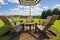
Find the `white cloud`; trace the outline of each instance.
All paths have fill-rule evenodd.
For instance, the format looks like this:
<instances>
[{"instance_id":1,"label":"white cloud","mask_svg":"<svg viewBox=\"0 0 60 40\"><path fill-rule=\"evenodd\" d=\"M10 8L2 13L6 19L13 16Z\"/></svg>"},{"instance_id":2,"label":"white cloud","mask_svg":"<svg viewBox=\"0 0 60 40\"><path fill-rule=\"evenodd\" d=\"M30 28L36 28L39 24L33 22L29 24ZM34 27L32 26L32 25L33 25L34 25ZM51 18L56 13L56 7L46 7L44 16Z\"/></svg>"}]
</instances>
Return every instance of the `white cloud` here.
<instances>
[{"instance_id":1,"label":"white cloud","mask_svg":"<svg viewBox=\"0 0 60 40\"><path fill-rule=\"evenodd\" d=\"M5 5L3 4L7 4L7 3L3 1L5 0L0 0L0 4Z\"/></svg>"},{"instance_id":2,"label":"white cloud","mask_svg":"<svg viewBox=\"0 0 60 40\"><path fill-rule=\"evenodd\" d=\"M43 6L44 9L48 9L48 6Z\"/></svg>"},{"instance_id":3,"label":"white cloud","mask_svg":"<svg viewBox=\"0 0 60 40\"><path fill-rule=\"evenodd\" d=\"M3 13L1 12L0 12L1 15Z\"/></svg>"},{"instance_id":4,"label":"white cloud","mask_svg":"<svg viewBox=\"0 0 60 40\"><path fill-rule=\"evenodd\" d=\"M60 4L55 4L53 8L54 9L55 8L59 8L60 10Z\"/></svg>"},{"instance_id":5,"label":"white cloud","mask_svg":"<svg viewBox=\"0 0 60 40\"><path fill-rule=\"evenodd\" d=\"M0 11L0 16L4 15L6 14L2 14L4 13Z\"/></svg>"},{"instance_id":6,"label":"white cloud","mask_svg":"<svg viewBox=\"0 0 60 40\"><path fill-rule=\"evenodd\" d=\"M38 5L32 7L31 10L32 8L31 12L32 10L31 14L34 15L41 15L41 14L43 10L44 9L42 9L40 4L36 4Z\"/></svg>"},{"instance_id":7,"label":"white cloud","mask_svg":"<svg viewBox=\"0 0 60 40\"><path fill-rule=\"evenodd\" d=\"M10 2L15 3L19 3L19 1L17 0L7 0Z\"/></svg>"},{"instance_id":8,"label":"white cloud","mask_svg":"<svg viewBox=\"0 0 60 40\"><path fill-rule=\"evenodd\" d=\"M19 8L28 9L29 9L29 6L18 5L17 7Z\"/></svg>"},{"instance_id":9,"label":"white cloud","mask_svg":"<svg viewBox=\"0 0 60 40\"><path fill-rule=\"evenodd\" d=\"M60 7L60 4L58 4L54 6L59 7Z\"/></svg>"},{"instance_id":10,"label":"white cloud","mask_svg":"<svg viewBox=\"0 0 60 40\"><path fill-rule=\"evenodd\" d=\"M19 8L10 8L10 11L19 11Z\"/></svg>"},{"instance_id":11,"label":"white cloud","mask_svg":"<svg viewBox=\"0 0 60 40\"><path fill-rule=\"evenodd\" d=\"M0 4L4 4L6 3L2 0L0 0Z\"/></svg>"},{"instance_id":12,"label":"white cloud","mask_svg":"<svg viewBox=\"0 0 60 40\"><path fill-rule=\"evenodd\" d=\"M29 6L18 5L16 8L10 8L10 11L8 13L7 11L5 15L29 15ZM43 10L41 7L40 9L41 5L42 4L37 4L36 6L32 6L31 8L32 10L31 11L31 15L41 15L41 14ZM19 3L18 0L8 0L9 2L18 3ZM4 2L4 1L3 0L3 2ZM3 15L4 15L4 14L3 13Z\"/></svg>"},{"instance_id":13,"label":"white cloud","mask_svg":"<svg viewBox=\"0 0 60 40\"><path fill-rule=\"evenodd\" d=\"M41 15L41 14L43 10L44 9L40 8L41 6L42 5L38 4L35 6L31 6L31 15ZM27 6L24 6L24 12L29 14L29 6L25 7Z\"/></svg>"},{"instance_id":14,"label":"white cloud","mask_svg":"<svg viewBox=\"0 0 60 40\"><path fill-rule=\"evenodd\" d=\"M13 15L29 15L29 6L17 5L17 7L15 8L10 8L9 16L10 14Z\"/></svg>"},{"instance_id":15,"label":"white cloud","mask_svg":"<svg viewBox=\"0 0 60 40\"><path fill-rule=\"evenodd\" d=\"M6 15L29 15L29 13L22 11L11 12L13 11L10 12Z\"/></svg>"},{"instance_id":16,"label":"white cloud","mask_svg":"<svg viewBox=\"0 0 60 40\"><path fill-rule=\"evenodd\" d=\"M18 8L22 8L22 6L18 6Z\"/></svg>"},{"instance_id":17,"label":"white cloud","mask_svg":"<svg viewBox=\"0 0 60 40\"><path fill-rule=\"evenodd\" d=\"M0 6L1 9L3 7L1 6Z\"/></svg>"},{"instance_id":18,"label":"white cloud","mask_svg":"<svg viewBox=\"0 0 60 40\"><path fill-rule=\"evenodd\" d=\"M8 14L9 15L29 15L29 6L22 6L18 5L17 8L10 8L10 10ZM41 5L37 4L39 5L33 6L31 8L31 15L41 15L41 14L43 10L41 7L40 9ZM20 10L20 8L21 8L21 9Z\"/></svg>"},{"instance_id":19,"label":"white cloud","mask_svg":"<svg viewBox=\"0 0 60 40\"><path fill-rule=\"evenodd\" d=\"M54 8L59 8L60 10L60 4L58 4L54 6L56 7Z\"/></svg>"}]
</instances>

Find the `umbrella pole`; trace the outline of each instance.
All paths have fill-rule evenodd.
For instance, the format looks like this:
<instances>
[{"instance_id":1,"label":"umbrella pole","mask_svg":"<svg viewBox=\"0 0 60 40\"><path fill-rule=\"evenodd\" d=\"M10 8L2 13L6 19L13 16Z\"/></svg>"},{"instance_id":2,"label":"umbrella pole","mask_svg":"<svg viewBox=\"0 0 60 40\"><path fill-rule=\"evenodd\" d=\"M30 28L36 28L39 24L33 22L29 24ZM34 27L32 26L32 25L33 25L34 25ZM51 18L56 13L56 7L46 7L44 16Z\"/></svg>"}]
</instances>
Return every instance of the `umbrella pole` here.
<instances>
[{"instance_id":1,"label":"umbrella pole","mask_svg":"<svg viewBox=\"0 0 60 40\"><path fill-rule=\"evenodd\" d=\"M30 5L29 8L30 11L29 12L31 17L31 7Z\"/></svg>"}]
</instances>

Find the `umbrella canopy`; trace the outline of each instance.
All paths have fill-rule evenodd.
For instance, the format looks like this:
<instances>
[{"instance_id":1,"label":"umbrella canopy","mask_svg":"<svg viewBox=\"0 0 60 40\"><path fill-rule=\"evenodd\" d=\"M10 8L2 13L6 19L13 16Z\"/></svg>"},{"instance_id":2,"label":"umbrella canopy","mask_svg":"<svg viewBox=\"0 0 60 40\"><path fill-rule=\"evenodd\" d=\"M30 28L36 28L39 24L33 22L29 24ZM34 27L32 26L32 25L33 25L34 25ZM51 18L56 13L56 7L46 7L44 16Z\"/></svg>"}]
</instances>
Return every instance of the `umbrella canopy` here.
<instances>
[{"instance_id":1,"label":"umbrella canopy","mask_svg":"<svg viewBox=\"0 0 60 40\"><path fill-rule=\"evenodd\" d=\"M19 0L20 4L22 5L29 6L33 6L38 4L41 0Z\"/></svg>"}]
</instances>

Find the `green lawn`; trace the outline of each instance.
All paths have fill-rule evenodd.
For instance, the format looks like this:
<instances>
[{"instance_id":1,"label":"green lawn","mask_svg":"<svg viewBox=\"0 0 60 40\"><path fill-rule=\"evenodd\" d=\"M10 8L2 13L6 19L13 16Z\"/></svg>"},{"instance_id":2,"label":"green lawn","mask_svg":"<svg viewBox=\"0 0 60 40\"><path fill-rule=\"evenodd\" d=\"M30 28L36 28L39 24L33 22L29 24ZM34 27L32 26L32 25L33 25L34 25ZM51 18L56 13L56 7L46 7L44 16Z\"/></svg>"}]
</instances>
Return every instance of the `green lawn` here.
<instances>
[{"instance_id":1,"label":"green lawn","mask_svg":"<svg viewBox=\"0 0 60 40\"><path fill-rule=\"evenodd\" d=\"M56 20L53 26L51 27L54 27L57 31L59 35L59 36L51 39L52 40L60 40L60 24L60 20Z\"/></svg>"},{"instance_id":2,"label":"green lawn","mask_svg":"<svg viewBox=\"0 0 60 40\"><path fill-rule=\"evenodd\" d=\"M55 37L49 40L60 40L60 24L60 20L56 20L53 26L51 27L54 27L57 31L59 35L59 36ZM9 30L8 29L5 25L4 27L4 23L0 20L0 36ZM3 37L0 37L0 40L9 40L10 36L8 35L7 35ZM16 18L17 24L21 23L18 21L23 20L24 22L25 24L26 22L26 18L24 19L22 18L18 19L20 18ZM39 23L39 20L41 20L41 24L43 21L43 19L39 19L35 18L33 19L34 21L34 23ZM13 24L11 20L12 19L9 19L12 24ZM15 38L14 40L16 40Z\"/></svg>"}]
</instances>

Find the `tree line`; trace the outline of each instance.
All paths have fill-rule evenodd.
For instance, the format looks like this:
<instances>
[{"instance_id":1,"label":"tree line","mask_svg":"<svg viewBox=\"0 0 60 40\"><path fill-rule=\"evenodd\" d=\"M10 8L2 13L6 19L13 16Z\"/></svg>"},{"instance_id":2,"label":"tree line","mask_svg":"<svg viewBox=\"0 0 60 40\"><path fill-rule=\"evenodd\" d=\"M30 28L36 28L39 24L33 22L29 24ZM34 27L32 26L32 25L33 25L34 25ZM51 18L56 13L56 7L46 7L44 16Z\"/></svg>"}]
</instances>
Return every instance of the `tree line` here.
<instances>
[{"instance_id":1,"label":"tree line","mask_svg":"<svg viewBox=\"0 0 60 40\"><path fill-rule=\"evenodd\" d=\"M50 9L46 10L48 11L44 10L43 11L41 17L42 19L46 19L48 17L46 16L58 15L59 15L59 19L60 17L60 10L57 8L56 8L52 10Z\"/></svg>"}]
</instances>

